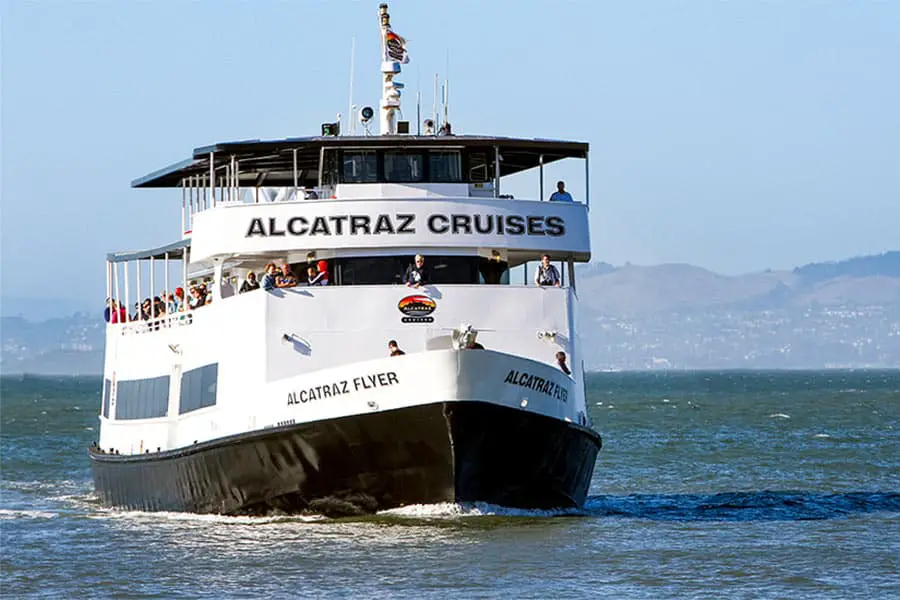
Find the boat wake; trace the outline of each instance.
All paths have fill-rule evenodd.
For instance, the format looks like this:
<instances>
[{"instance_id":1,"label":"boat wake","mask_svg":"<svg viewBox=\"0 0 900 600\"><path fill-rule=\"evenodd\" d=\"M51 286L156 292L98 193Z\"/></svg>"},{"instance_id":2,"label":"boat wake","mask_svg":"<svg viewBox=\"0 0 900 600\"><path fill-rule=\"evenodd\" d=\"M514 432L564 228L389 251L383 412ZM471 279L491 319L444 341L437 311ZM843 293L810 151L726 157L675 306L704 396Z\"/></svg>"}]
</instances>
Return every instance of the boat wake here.
<instances>
[{"instance_id":1,"label":"boat wake","mask_svg":"<svg viewBox=\"0 0 900 600\"><path fill-rule=\"evenodd\" d=\"M227 525L258 525L284 523L331 523L375 520L387 523L446 522L492 518L519 519L570 517L638 519L656 521L721 521L728 522L820 520L852 517L861 514L877 512L900 513L900 491L855 491L832 494L809 490L724 492L704 494L641 494L588 496L583 509L567 508L545 510L513 508L485 503L444 503L412 505L375 512L340 512L329 506L327 510L314 510L301 514L277 511L256 515L228 515L130 511L102 506L98 497L89 490L89 482L68 481L60 482L3 482L7 497L0 511L0 521L20 519L50 519L60 516L80 515L89 518L133 520L137 521L219 523ZM8 493L14 490L23 495L13 500Z\"/></svg>"},{"instance_id":2,"label":"boat wake","mask_svg":"<svg viewBox=\"0 0 900 600\"><path fill-rule=\"evenodd\" d=\"M420 505L413 505L377 512L378 516L418 519L428 519L480 517L523 517L540 518L585 515L584 511L575 508L543 510L539 509L519 509L479 502L474 503L443 503Z\"/></svg>"}]
</instances>

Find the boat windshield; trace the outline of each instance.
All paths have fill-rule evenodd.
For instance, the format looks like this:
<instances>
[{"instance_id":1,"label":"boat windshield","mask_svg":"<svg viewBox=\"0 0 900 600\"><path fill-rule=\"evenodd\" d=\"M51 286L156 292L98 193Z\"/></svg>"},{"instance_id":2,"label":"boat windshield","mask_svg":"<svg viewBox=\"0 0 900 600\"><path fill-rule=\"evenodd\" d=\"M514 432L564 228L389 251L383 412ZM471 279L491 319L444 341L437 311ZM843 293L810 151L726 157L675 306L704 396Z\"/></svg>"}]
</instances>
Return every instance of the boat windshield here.
<instances>
[{"instance_id":1,"label":"boat windshield","mask_svg":"<svg viewBox=\"0 0 900 600\"><path fill-rule=\"evenodd\" d=\"M457 149L441 148L437 149L399 149L395 150L379 149L335 149L326 151L323 163L322 181L325 186L339 183L455 183L492 181L493 173L493 163L486 151L480 150L465 153Z\"/></svg>"},{"instance_id":2,"label":"boat windshield","mask_svg":"<svg viewBox=\"0 0 900 600\"><path fill-rule=\"evenodd\" d=\"M507 263L488 260L482 257L460 256L430 256L426 256L425 263L431 284L509 284L509 272ZM404 256L362 257L336 259L335 271L339 285L362 285L401 284L407 267L414 263L414 255Z\"/></svg>"}]
</instances>

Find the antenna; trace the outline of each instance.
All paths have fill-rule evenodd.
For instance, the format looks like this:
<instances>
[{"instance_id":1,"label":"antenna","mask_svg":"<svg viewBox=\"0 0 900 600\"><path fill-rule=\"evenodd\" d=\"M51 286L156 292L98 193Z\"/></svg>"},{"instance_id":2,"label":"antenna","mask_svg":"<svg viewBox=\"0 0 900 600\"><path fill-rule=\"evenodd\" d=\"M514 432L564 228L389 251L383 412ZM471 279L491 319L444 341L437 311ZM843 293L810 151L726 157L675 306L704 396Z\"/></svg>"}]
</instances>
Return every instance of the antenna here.
<instances>
[{"instance_id":1,"label":"antenna","mask_svg":"<svg viewBox=\"0 0 900 600\"><path fill-rule=\"evenodd\" d=\"M449 123L449 78L445 80L444 95L444 124Z\"/></svg>"},{"instance_id":2,"label":"antenna","mask_svg":"<svg viewBox=\"0 0 900 600\"><path fill-rule=\"evenodd\" d=\"M439 126L438 101L438 74L435 72L434 81L433 108L433 113L432 118L434 125L436 131Z\"/></svg>"},{"instance_id":3,"label":"antenna","mask_svg":"<svg viewBox=\"0 0 900 600\"><path fill-rule=\"evenodd\" d=\"M444 114L444 122L449 124L449 94L450 54L449 45L446 49L445 66L446 73L445 78Z\"/></svg>"},{"instance_id":4,"label":"antenna","mask_svg":"<svg viewBox=\"0 0 900 600\"><path fill-rule=\"evenodd\" d=\"M355 106L353 102L354 75L355 67L355 35L352 36L351 47L350 74L349 89L348 112L349 117L348 130L348 135L355 135L356 131L356 126L353 118Z\"/></svg>"}]
</instances>

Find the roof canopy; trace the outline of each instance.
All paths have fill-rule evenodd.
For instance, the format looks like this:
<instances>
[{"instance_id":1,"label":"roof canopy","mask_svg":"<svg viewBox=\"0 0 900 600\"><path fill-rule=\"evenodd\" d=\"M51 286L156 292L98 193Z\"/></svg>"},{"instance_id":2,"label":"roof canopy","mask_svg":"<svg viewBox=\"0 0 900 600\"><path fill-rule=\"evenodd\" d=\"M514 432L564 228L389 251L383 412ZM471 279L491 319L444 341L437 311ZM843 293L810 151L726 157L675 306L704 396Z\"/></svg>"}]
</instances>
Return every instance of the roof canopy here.
<instances>
[{"instance_id":1,"label":"roof canopy","mask_svg":"<svg viewBox=\"0 0 900 600\"><path fill-rule=\"evenodd\" d=\"M349 136L290 138L270 141L254 140L226 142L195 149L192 158L151 173L132 182L132 187L180 187L183 178L208 175L210 170L210 154L214 153L214 168L218 171L230 163L233 156L238 163L241 186L293 186L294 160L295 151L299 182L303 185L314 185L318 182L319 160L322 149L381 148L399 149L412 148L498 148L501 156L501 177L539 166L542 155L544 165L564 158L587 158L589 143L556 140L477 136L400 136Z\"/></svg>"},{"instance_id":2,"label":"roof canopy","mask_svg":"<svg viewBox=\"0 0 900 600\"><path fill-rule=\"evenodd\" d=\"M191 244L191 240L188 238L155 248L136 251L126 251L107 254L107 261L115 263L132 261L137 260L146 260L151 258L159 260L168 258L169 260L182 259Z\"/></svg>"}]
</instances>

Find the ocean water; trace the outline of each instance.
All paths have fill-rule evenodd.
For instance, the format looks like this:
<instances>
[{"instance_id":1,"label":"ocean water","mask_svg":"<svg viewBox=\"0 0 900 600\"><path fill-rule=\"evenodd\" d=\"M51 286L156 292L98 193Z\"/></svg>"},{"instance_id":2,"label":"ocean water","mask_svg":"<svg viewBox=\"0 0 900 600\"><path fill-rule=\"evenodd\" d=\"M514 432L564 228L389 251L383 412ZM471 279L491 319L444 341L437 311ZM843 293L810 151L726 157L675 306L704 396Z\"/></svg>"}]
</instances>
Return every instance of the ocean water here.
<instances>
[{"instance_id":1,"label":"ocean water","mask_svg":"<svg viewBox=\"0 0 900 600\"><path fill-rule=\"evenodd\" d=\"M100 379L3 378L0 384L0 563L0 596L12 598L880 598L900 598L900 371L888 372L749 372L592 375L588 381L591 415L605 440L584 511L521 511L482 505L437 505L409 507L363 518L278 517L254 518L123 512L102 508L93 495L86 447L97 435Z\"/></svg>"}]
</instances>

